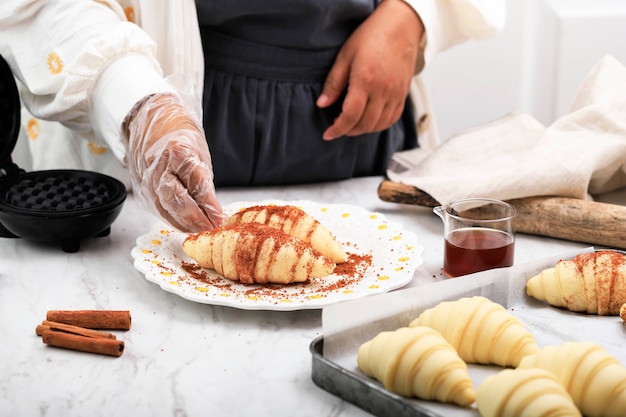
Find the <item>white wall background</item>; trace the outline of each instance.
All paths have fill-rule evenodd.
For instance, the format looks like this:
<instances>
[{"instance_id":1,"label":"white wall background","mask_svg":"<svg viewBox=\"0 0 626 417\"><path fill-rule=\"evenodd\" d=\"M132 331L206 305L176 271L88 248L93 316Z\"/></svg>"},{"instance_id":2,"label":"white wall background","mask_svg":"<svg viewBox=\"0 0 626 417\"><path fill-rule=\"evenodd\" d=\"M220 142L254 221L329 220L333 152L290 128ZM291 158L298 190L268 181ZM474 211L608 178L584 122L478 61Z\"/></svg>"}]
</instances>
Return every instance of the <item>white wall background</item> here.
<instances>
[{"instance_id":1,"label":"white wall background","mask_svg":"<svg viewBox=\"0 0 626 417\"><path fill-rule=\"evenodd\" d=\"M485 41L472 41L458 46L438 56L424 72L424 78L432 99L442 141L463 130L495 119L513 111L526 112L547 126L568 112L578 87L587 73L603 56L610 54L626 65L626 0L507 0L507 27L498 37Z\"/></svg>"}]
</instances>

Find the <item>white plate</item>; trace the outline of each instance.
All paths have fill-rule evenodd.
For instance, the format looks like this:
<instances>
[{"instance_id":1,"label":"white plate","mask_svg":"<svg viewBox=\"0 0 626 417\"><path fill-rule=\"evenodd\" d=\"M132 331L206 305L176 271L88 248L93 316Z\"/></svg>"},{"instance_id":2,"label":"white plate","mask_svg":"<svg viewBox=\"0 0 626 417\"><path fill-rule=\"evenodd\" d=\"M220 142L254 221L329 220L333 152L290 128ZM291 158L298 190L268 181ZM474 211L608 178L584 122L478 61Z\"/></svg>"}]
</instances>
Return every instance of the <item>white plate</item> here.
<instances>
[{"instance_id":1,"label":"white plate","mask_svg":"<svg viewBox=\"0 0 626 417\"><path fill-rule=\"evenodd\" d=\"M197 267L196 263L185 255L182 249L182 242L187 236L162 223L157 224L146 234L138 238L132 252L135 268L144 274L146 279L157 284L166 291L174 293L186 299L200 303L228 306L250 310L284 310L317 309L338 302L390 291L402 287L411 281L417 268L423 263L423 246L418 244L416 235L403 229L399 224L388 221L383 214L366 211L358 206L338 204L324 204L305 200L293 201L268 200L259 202L239 202L224 206L224 212L230 215L244 207L269 204L298 206L319 221L333 233L350 256L371 256L371 262L366 269L357 274L333 274L304 283L285 285L245 285L227 279L212 270Z\"/></svg>"}]
</instances>

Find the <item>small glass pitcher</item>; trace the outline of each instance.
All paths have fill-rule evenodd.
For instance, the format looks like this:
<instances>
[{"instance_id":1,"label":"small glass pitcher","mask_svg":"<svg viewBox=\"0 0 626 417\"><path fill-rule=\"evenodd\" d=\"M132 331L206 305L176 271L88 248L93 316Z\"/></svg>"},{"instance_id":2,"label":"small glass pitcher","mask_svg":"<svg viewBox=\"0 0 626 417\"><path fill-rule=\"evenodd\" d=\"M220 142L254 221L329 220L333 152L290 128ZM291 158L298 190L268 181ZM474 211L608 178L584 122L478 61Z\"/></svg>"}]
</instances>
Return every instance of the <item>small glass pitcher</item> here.
<instances>
[{"instance_id":1,"label":"small glass pitcher","mask_svg":"<svg viewBox=\"0 0 626 417\"><path fill-rule=\"evenodd\" d=\"M514 249L515 243L514 220L516 213L516 208L505 202L499 200L483 198L470 198L453 202L449 204L436 207L432 210L443 220L445 241L444 248L444 262L443 269L446 276L455 277L495 268L512 266L514 262Z\"/></svg>"}]
</instances>

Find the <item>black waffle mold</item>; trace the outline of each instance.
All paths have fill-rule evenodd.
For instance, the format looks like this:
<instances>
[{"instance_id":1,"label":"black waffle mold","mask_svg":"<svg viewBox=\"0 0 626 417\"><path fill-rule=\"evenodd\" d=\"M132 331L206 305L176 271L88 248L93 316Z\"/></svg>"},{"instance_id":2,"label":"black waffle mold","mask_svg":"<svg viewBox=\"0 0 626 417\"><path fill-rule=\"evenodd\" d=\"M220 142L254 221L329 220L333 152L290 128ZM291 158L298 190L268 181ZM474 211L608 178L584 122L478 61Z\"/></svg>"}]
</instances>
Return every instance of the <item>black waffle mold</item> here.
<instances>
[{"instance_id":1,"label":"black waffle mold","mask_svg":"<svg viewBox=\"0 0 626 417\"><path fill-rule=\"evenodd\" d=\"M11 153L18 138L20 103L14 78L5 60L0 55L0 237L18 237L40 241L59 242L64 252L75 252L79 250L81 240L87 238L109 236L111 225L120 213L126 196L125 186L119 180L103 174L81 170L54 170L25 172L14 164L11 159Z\"/></svg>"}]
</instances>

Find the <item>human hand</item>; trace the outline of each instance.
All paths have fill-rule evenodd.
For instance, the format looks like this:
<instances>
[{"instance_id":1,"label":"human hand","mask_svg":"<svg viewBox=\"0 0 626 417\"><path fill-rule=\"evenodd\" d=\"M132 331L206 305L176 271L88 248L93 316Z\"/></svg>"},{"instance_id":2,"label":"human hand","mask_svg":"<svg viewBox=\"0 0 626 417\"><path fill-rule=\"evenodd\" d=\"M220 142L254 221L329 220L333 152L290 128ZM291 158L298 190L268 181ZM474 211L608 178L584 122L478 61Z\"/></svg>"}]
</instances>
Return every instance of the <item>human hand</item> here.
<instances>
[{"instance_id":1,"label":"human hand","mask_svg":"<svg viewBox=\"0 0 626 417\"><path fill-rule=\"evenodd\" d=\"M321 94L317 101L317 105L322 108L332 105L347 87L347 92L340 114L324 133L323 138L328 141L344 135L353 136L383 130L389 127L399 119L402 114L416 63L420 39L425 29L420 18L408 4L401 0L383 0L369 18L359 26L342 47L327 77Z\"/></svg>"},{"instance_id":2,"label":"human hand","mask_svg":"<svg viewBox=\"0 0 626 417\"><path fill-rule=\"evenodd\" d=\"M184 232L196 232L220 226L226 218L215 193L211 159L207 143L200 124L192 111L188 109L176 95L172 94L151 95L136 107L127 120L125 126L128 139L127 148L129 172L133 191L144 206L152 210L172 226Z\"/></svg>"}]
</instances>

